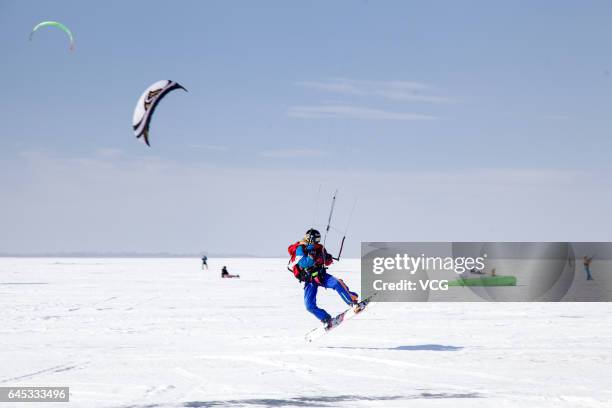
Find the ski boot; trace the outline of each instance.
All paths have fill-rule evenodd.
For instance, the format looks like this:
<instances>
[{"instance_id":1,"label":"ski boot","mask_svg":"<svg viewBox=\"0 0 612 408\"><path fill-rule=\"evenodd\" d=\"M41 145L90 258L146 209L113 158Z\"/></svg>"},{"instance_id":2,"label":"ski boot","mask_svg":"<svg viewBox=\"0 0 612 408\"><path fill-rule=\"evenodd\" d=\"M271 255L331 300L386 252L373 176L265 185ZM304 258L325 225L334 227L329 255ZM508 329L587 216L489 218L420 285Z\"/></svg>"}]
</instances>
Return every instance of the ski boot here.
<instances>
[{"instance_id":1,"label":"ski boot","mask_svg":"<svg viewBox=\"0 0 612 408\"><path fill-rule=\"evenodd\" d=\"M353 310L354 313L357 314L361 312L365 307L361 302L354 302L351 306Z\"/></svg>"}]
</instances>

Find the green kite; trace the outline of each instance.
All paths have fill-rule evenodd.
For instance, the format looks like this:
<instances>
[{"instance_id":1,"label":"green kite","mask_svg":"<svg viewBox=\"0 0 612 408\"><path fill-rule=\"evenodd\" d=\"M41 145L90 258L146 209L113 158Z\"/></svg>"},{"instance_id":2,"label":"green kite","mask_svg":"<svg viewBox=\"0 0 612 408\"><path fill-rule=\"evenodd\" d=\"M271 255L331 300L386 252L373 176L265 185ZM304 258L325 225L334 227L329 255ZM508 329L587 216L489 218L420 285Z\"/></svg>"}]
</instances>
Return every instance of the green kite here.
<instances>
[{"instance_id":1,"label":"green kite","mask_svg":"<svg viewBox=\"0 0 612 408\"><path fill-rule=\"evenodd\" d=\"M69 36L70 42L70 50L73 51L74 49L74 38L71 32L66 26L61 23L52 21L45 21L40 23L35 26L30 34L29 38L30 40L31 41L34 34L39 28L48 26L55 27L56 27L62 30Z\"/></svg>"}]
</instances>

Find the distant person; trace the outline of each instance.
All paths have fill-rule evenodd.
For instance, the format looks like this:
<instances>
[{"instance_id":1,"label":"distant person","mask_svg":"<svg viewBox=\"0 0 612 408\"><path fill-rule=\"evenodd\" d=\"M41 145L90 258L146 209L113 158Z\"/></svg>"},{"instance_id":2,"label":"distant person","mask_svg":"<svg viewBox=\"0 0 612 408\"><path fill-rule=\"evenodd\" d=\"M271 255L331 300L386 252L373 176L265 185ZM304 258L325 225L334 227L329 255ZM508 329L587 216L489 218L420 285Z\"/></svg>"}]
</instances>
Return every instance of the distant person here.
<instances>
[{"instance_id":1,"label":"distant person","mask_svg":"<svg viewBox=\"0 0 612 408\"><path fill-rule=\"evenodd\" d=\"M202 259L202 270L203 270L205 266L208 271L208 267L207 260L208 260L207 256L203 255L205 256L202 256L201 261Z\"/></svg>"},{"instance_id":2,"label":"distant person","mask_svg":"<svg viewBox=\"0 0 612 408\"><path fill-rule=\"evenodd\" d=\"M583 258L583 264L585 272L586 272L587 278L586 280L593 280L593 278L591 274L590 267L592 260L594 256L589 257L585 255Z\"/></svg>"},{"instance_id":3,"label":"distant person","mask_svg":"<svg viewBox=\"0 0 612 408\"><path fill-rule=\"evenodd\" d=\"M226 266L223 266L221 274L222 279L223 278L240 278L240 276L239 275L235 275L229 274L229 273Z\"/></svg>"}]
</instances>

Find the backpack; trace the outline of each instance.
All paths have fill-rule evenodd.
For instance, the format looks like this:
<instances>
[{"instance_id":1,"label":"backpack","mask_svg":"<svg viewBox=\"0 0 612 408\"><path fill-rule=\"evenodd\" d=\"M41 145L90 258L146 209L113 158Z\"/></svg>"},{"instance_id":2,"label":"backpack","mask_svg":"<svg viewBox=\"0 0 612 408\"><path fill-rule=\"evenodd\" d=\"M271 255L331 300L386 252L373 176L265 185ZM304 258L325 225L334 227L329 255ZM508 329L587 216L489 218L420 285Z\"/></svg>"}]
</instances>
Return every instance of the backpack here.
<instances>
[{"instance_id":1,"label":"backpack","mask_svg":"<svg viewBox=\"0 0 612 408\"><path fill-rule=\"evenodd\" d=\"M299 241L288 247L288 252L290 256L290 259L286 268L293 273L294 277L301 281L301 271L296 261L296 254L297 248L304 244Z\"/></svg>"}]
</instances>

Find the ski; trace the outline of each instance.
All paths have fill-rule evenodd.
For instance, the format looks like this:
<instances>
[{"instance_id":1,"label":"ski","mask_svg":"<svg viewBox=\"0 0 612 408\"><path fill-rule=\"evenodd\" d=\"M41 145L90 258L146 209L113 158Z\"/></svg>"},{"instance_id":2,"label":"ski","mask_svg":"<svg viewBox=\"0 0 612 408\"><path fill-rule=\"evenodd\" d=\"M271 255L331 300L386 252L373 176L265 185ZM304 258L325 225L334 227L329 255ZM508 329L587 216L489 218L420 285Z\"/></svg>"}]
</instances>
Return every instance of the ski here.
<instances>
[{"instance_id":1,"label":"ski","mask_svg":"<svg viewBox=\"0 0 612 408\"><path fill-rule=\"evenodd\" d=\"M368 297L359 302L358 303L358 308L351 307L333 318L329 324L325 326L321 326L312 330L305 335L305 339L308 343L321 337L330 331L337 327L343 322L350 319L363 312L366 307L371 301L376 294L376 293Z\"/></svg>"}]
</instances>

